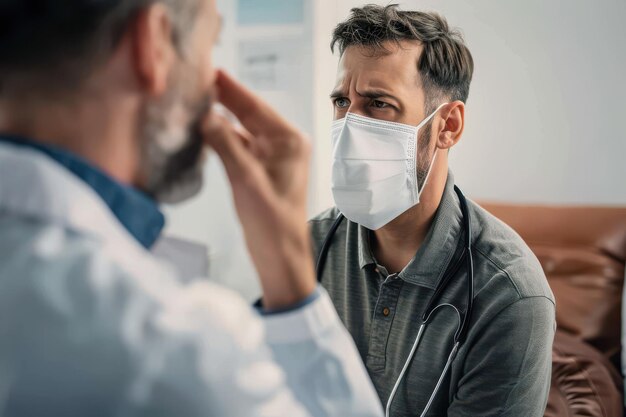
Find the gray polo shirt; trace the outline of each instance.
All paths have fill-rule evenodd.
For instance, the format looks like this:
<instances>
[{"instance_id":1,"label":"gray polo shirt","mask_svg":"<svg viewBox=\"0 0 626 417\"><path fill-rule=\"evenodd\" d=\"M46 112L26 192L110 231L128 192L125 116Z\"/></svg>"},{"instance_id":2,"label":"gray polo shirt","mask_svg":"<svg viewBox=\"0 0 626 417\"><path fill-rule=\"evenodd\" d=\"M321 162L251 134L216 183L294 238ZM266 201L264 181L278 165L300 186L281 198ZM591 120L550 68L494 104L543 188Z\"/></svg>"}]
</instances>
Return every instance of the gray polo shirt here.
<instances>
[{"instance_id":1,"label":"gray polo shirt","mask_svg":"<svg viewBox=\"0 0 626 417\"><path fill-rule=\"evenodd\" d=\"M507 226L468 199L473 239L475 280L474 309L467 338L461 347L427 416L506 416L523 417L544 416L551 374L551 348L556 325L554 298L539 262L521 238ZM439 209L425 240L409 264L400 273L388 273L374 258L369 244L371 231L345 219L338 229L330 247L321 283L328 291L343 322L352 335L384 406L415 340L426 304L463 238L462 217L458 198L453 189L454 180L450 173ZM450 308L442 308L435 312L392 404L391 416L420 416L447 361L458 324L455 311ZM467 298L467 268L463 265L446 290L440 302L454 304L464 312ZM339 213L335 207L310 220L316 257L329 230Z\"/></svg>"}]
</instances>

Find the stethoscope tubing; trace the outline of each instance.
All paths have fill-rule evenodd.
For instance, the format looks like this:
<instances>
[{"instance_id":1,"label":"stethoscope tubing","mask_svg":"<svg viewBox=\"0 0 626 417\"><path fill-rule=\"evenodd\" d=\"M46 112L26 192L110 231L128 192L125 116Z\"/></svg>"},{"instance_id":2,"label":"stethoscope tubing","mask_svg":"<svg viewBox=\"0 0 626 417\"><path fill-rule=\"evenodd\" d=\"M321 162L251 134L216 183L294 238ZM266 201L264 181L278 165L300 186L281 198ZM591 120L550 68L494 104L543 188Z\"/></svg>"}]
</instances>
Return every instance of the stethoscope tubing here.
<instances>
[{"instance_id":1,"label":"stethoscope tubing","mask_svg":"<svg viewBox=\"0 0 626 417\"><path fill-rule=\"evenodd\" d=\"M463 220L465 239L463 250L456 262L449 267L437 286L427 305L426 309L422 316L422 322L409 354L388 399L385 410L385 416L389 417L390 408L399 387L418 348L427 325L434 311L445 306L451 307L456 311L459 322L458 328L454 335L453 346L443 370L432 393L425 407L420 416L425 416L431 406L452 363L456 357L459 349L467 334L473 309L474 287L474 271L470 214L467 206L467 202L463 194L456 185L454 189L459 198ZM464 261L467 262L468 276L467 284L468 288L467 305L465 315L461 315L460 310L452 304L444 303L435 305L449 283L456 275ZM321 282L328 251L334 235L345 217L341 213L332 225L323 243L319 253L316 267L317 281Z\"/></svg>"},{"instance_id":2,"label":"stethoscope tubing","mask_svg":"<svg viewBox=\"0 0 626 417\"><path fill-rule=\"evenodd\" d=\"M446 302L435 307L423 321L420 327L412 348L398 377L386 404L386 412L385 416L389 417L390 408L397 391L416 352L422 337L422 335L434 312L443 307L449 307L453 309L457 315L458 323L457 334L462 322L460 310L453 305ZM456 356L460 342L455 339L453 348L444 368L432 393L426 406L421 415L425 415L431 405L452 362Z\"/></svg>"}]
</instances>

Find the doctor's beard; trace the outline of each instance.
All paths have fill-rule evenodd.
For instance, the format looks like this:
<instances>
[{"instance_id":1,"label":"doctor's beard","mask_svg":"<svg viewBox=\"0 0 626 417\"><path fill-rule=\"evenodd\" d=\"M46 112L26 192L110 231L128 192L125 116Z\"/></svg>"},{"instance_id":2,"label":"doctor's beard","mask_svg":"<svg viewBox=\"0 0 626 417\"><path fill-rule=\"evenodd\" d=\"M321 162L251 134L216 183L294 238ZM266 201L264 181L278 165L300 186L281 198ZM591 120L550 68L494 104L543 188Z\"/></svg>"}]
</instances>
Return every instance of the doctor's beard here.
<instances>
[{"instance_id":1,"label":"doctor's beard","mask_svg":"<svg viewBox=\"0 0 626 417\"><path fill-rule=\"evenodd\" d=\"M210 110L213 102L211 91L199 96L197 84L191 70L184 73L180 72L172 79L169 90L160 98L146 105L144 116L142 160L142 174L144 181L144 191L157 201L165 203L177 203L192 197L199 192L203 185L204 141L201 131L201 123Z\"/></svg>"}]
</instances>

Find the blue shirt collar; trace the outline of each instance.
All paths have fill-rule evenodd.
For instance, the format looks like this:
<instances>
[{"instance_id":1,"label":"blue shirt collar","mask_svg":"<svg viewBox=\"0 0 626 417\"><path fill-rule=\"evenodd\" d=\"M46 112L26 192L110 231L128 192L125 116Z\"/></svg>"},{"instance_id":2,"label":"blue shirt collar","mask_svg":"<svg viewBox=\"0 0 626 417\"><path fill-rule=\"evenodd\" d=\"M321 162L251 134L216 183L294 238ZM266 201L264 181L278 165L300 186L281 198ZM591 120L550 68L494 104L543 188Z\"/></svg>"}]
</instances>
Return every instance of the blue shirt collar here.
<instances>
[{"instance_id":1,"label":"blue shirt collar","mask_svg":"<svg viewBox=\"0 0 626 417\"><path fill-rule=\"evenodd\" d=\"M31 140L14 136L0 135L0 141L8 142L40 151L56 161L85 182L100 196L120 222L128 231L133 236L146 248L150 248L158 238L165 224L165 219L154 200L134 188L119 183L85 160L67 151L60 148L35 142Z\"/></svg>"}]
</instances>

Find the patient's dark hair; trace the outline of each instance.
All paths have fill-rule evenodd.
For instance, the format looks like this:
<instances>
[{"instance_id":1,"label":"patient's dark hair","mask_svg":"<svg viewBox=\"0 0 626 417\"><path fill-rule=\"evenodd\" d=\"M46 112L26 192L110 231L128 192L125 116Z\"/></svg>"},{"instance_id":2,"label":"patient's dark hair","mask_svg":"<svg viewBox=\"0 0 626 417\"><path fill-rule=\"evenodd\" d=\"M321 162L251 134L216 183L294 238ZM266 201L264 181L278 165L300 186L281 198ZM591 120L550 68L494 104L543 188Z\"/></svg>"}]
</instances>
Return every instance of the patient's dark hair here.
<instances>
[{"instance_id":1,"label":"patient's dark hair","mask_svg":"<svg viewBox=\"0 0 626 417\"><path fill-rule=\"evenodd\" d=\"M427 113L433 112L442 100L458 100L466 102L473 72L473 60L471 54L458 30L450 28L445 18L434 12L408 11L399 10L397 3L385 6L369 5L359 8L353 8L349 17L334 28L331 44L332 52L337 45L342 55L347 47L354 45L372 47L375 52L384 53L390 52L385 43L390 41L399 45L402 40L420 41L423 46L423 51L417 64L425 92Z\"/></svg>"},{"instance_id":2,"label":"patient's dark hair","mask_svg":"<svg viewBox=\"0 0 626 417\"><path fill-rule=\"evenodd\" d=\"M127 29L130 22L137 12L151 4L160 1L170 8L173 22L174 42L179 44L186 28L190 27L190 20L198 3L198 0L0 0L0 84L23 84L28 87L37 84L53 84L63 88L75 85L88 75L93 68L108 58Z\"/></svg>"}]
</instances>

